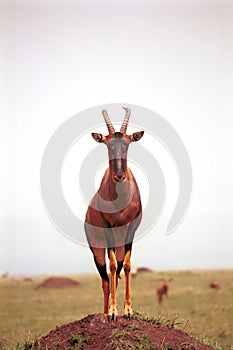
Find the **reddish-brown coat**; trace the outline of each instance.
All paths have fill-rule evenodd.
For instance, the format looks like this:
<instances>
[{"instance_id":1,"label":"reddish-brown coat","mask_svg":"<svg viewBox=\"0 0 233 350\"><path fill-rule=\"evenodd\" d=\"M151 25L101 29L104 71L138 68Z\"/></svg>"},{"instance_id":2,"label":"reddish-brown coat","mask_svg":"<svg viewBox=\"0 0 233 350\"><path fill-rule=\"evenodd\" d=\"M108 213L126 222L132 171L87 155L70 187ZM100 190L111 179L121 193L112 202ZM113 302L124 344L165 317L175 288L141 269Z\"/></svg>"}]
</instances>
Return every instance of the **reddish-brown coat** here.
<instances>
[{"instance_id":1,"label":"reddish-brown coat","mask_svg":"<svg viewBox=\"0 0 233 350\"><path fill-rule=\"evenodd\" d=\"M134 133L131 135L126 135L126 130L130 114L130 110L127 107L125 117L120 132L115 132L114 128L105 110L102 112L110 134L106 136L94 132L92 135L97 142L106 144L108 149L109 159L109 167L106 171L101 182L99 189L90 202L86 215L85 228L86 234L89 244L94 256L96 265L102 278L102 286L104 294L104 312L108 314L114 321L117 316L116 289L121 268L123 266L126 278L125 315L129 318L132 313L129 282L130 267L130 256L132 243L135 232L141 220L142 210L139 190L135 179L131 171L127 166L127 153L128 147L131 142L138 141L143 135L143 131ZM110 261L109 269L110 271L110 284L106 269L106 260L105 258L107 248ZM108 302L109 296L109 292L111 292L110 307Z\"/></svg>"}]
</instances>

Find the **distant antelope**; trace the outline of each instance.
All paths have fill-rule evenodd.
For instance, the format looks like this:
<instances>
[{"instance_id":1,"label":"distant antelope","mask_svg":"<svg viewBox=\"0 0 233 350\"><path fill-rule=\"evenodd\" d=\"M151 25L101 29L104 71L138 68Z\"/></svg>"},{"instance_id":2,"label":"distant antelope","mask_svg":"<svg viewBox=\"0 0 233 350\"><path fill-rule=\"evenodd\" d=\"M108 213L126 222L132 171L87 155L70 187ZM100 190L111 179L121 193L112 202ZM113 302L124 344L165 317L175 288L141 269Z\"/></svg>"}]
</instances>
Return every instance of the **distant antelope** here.
<instances>
[{"instance_id":1,"label":"distant antelope","mask_svg":"<svg viewBox=\"0 0 233 350\"><path fill-rule=\"evenodd\" d=\"M10 275L6 272L4 272L3 274L2 272L1 278L3 279L7 279L9 276Z\"/></svg>"},{"instance_id":2,"label":"distant antelope","mask_svg":"<svg viewBox=\"0 0 233 350\"><path fill-rule=\"evenodd\" d=\"M218 285L218 283L214 281L215 282L211 282L209 286L211 287L209 288L216 289L220 289L221 287L219 283Z\"/></svg>"},{"instance_id":3,"label":"distant antelope","mask_svg":"<svg viewBox=\"0 0 233 350\"><path fill-rule=\"evenodd\" d=\"M138 269L136 268L131 268L131 276L132 278L136 278L136 277L138 274Z\"/></svg>"},{"instance_id":4,"label":"distant antelope","mask_svg":"<svg viewBox=\"0 0 233 350\"><path fill-rule=\"evenodd\" d=\"M104 313L107 313L109 320L116 321L118 313L117 309L116 292L120 272L123 266L126 281L124 307L124 316L129 319L132 315L132 310L130 292L130 276L131 264L130 260L131 254L132 244L135 232L141 222L142 210L139 190L135 179L131 171L127 166L127 151L130 143L140 140L145 131L136 132L130 135L126 134L127 127L131 112L129 108L124 108L126 112L120 131L116 133L106 110L102 111L108 130L109 134L105 136L99 133L91 133L94 140L100 143L104 143L108 149L109 165L102 179L99 189L91 201L86 214L85 226L85 230L88 242L93 254L96 266L102 279L102 286L104 297ZM110 280L106 269L106 248L109 258Z\"/></svg>"},{"instance_id":5,"label":"distant antelope","mask_svg":"<svg viewBox=\"0 0 233 350\"><path fill-rule=\"evenodd\" d=\"M163 297L167 297L167 295L169 288L169 282L173 280L172 279L166 278L164 278L162 282L158 285L156 289L158 298L158 302L161 303L162 303L163 300L165 298Z\"/></svg>"}]
</instances>

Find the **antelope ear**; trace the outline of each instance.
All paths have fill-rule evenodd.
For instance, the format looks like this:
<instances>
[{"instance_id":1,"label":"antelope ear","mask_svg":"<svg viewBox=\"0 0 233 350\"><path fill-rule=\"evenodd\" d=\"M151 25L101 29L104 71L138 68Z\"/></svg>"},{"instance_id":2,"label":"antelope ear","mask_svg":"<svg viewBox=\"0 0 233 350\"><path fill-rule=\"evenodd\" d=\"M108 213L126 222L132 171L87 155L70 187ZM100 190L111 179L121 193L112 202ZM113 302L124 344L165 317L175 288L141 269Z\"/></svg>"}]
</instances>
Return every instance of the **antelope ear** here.
<instances>
[{"instance_id":1,"label":"antelope ear","mask_svg":"<svg viewBox=\"0 0 233 350\"><path fill-rule=\"evenodd\" d=\"M131 142L135 142L140 140L144 134L144 131L139 131L141 132L136 132L131 135L130 138Z\"/></svg>"},{"instance_id":2,"label":"antelope ear","mask_svg":"<svg viewBox=\"0 0 233 350\"><path fill-rule=\"evenodd\" d=\"M105 136L100 133L92 133L92 138L93 136L94 140L100 143L104 142L105 140Z\"/></svg>"}]
</instances>

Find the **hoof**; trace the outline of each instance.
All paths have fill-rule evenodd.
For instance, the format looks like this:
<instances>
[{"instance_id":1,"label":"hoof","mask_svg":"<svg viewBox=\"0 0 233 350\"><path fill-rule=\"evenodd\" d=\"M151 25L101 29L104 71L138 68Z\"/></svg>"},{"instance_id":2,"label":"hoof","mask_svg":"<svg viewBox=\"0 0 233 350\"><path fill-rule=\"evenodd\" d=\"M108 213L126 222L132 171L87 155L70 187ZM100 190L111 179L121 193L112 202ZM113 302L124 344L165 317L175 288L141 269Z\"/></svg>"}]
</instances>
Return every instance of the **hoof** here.
<instances>
[{"instance_id":1,"label":"hoof","mask_svg":"<svg viewBox=\"0 0 233 350\"><path fill-rule=\"evenodd\" d=\"M108 321L111 322L112 321L117 322L118 318L119 317L113 314L112 315L108 315Z\"/></svg>"},{"instance_id":2,"label":"hoof","mask_svg":"<svg viewBox=\"0 0 233 350\"><path fill-rule=\"evenodd\" d=\"M124 318L128 320L130 320L134 317L131 315L124 315Z\"/></svg>"}]
</instances>

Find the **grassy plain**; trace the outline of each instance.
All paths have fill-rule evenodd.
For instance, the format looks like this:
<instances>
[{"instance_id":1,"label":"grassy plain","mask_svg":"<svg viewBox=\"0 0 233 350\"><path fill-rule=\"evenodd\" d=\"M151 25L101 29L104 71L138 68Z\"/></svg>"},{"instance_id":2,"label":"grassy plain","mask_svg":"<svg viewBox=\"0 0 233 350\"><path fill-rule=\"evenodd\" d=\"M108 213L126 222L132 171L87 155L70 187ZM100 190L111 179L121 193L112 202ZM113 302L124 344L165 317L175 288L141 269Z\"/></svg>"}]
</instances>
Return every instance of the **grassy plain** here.
<instances>
[{"instance_id":1,"label":"grassy plain","mask_svg":"<svg viewBox=\"0 0 233 350\"><path fill-rule=\"evenodd\" d=\"M190 271L156 272L140 274L132 280L132 293L133 309L141 313L170 320L176 320L177 327L201 340L211 339L211 345L224 349L233 349L233 271L228 269L223 271ZM17 343L23 343L45 334L57 326L80 319L89 314L102 312L103 302L101 284L99 276L95 275L88 275L68 276L80 282L80 286L72 288L54 289L34 289L46 277L35 277L31 283L21 280L0 280L0 350L13 349ZM162 305L158 305L156 294L156 285L159 279L168 276L174 280L170 283L169 297ZM124 278L122 273L122 279L119 283L118 294L119 313L123 313L124 285ZM221 289L217 290L209 288L209 283L215 280L221 285Z\"/></svg>"}]
</instances>

